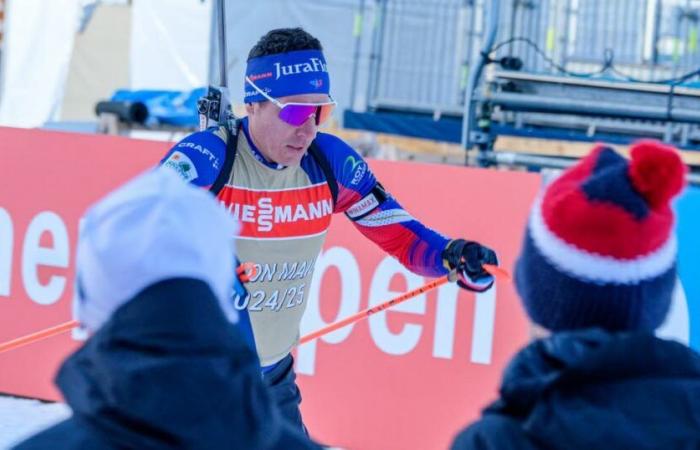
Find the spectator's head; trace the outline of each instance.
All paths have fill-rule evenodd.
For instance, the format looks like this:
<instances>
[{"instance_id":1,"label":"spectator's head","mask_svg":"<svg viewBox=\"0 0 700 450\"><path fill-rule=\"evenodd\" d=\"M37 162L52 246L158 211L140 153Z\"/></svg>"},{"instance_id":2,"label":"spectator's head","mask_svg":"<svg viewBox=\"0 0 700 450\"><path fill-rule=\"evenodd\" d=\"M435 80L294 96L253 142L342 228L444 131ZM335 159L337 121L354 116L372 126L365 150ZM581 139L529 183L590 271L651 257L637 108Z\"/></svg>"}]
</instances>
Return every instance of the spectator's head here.
<instances>
[{"instance_id":1,"label":"spectator's head","mask_svg":"<svg viewBox=\"0 0 700 450\"><path fill-rule=\"evenodd\" d=\"M252 140L266 158L283 166L298 164L315 136L319 126L329 118L335 105L330 96L330 81L326 63L319 40L300 28L274 29L263 36L249 53L244 84L244 96Z\"/></svg>"},{"instance_id":2,"label":"spectator's head","mask_svg":"<svg viewBox=\"0 0 700 450\"><path fill-rule=\"evenodd\" d=\"M78 320L89 330L95 332L106 322L116 310L146 288L158 282L175 278L186 278L202 280L208 284L229 321L234 322L239 318L229 298L234 282L234 239L237 225L232 218L217 202L209 192L190 186L169 168L158 168L137 177L108 195L88 210L83 223L77 252L77 258Z\"/></svg>"},{"instance_id":3,"label":"spectator's head","mask_svg":"<svg viewBox=\"0 0 700 450\"><path fill-rule=\"evenodd\" d=\"M653 330L660 326L668 312L676 279L676 262L677 245L674 233L674 216L669 202L684 186L685 167L674 149L652 141L641 141L632 146L630 162L605 146L598 146L591 153L552 182L537 198L530 215L522 250L515 269L516 288L531 319L537 324L552 331L599 327L611 330Z\"/></svg>"}]
</instances>

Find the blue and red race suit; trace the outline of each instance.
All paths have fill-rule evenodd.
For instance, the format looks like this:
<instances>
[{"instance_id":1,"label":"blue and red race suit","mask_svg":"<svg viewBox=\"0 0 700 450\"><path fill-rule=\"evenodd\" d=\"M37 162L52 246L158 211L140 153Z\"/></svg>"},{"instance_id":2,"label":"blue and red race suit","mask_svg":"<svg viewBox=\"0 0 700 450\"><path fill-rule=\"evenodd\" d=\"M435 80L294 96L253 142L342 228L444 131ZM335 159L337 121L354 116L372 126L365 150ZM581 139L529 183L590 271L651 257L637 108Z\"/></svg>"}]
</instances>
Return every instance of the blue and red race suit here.
<instances>
[{"instance_id":1,"label":"blue and red race suit","mask_svg":"<svg viewBox=\"0 0 700 450\"><path fill-rule=\"evenodd\" d=\"M237 142L232 168L226 168L228 133L222 128L194 133L175 145L161 163L176 170L188 181L209 190L223 176L225 181L216 195L242 225L236 244L238 260L255 263L258 270L257 277L246 284L247 298L233 297L237 307L242 313L242 321L250 320L255 344L263 366L273 365L286 356L298 341L300 320L306 305L308 289L316 258L321 249L332 214L344 213L360 232L415 273L426 276L440 276L448 273L441 256L450 240L425 226L404 210L394 197L384 191L364 159L344 141L330 134L318 133L313 145L321 156L313 156L310 151L303 157L299 166L280 167L265 160L248 135L247 120L243 119ZM333 195L333 183L338 187Z\"/></svg>"}]
</instances>

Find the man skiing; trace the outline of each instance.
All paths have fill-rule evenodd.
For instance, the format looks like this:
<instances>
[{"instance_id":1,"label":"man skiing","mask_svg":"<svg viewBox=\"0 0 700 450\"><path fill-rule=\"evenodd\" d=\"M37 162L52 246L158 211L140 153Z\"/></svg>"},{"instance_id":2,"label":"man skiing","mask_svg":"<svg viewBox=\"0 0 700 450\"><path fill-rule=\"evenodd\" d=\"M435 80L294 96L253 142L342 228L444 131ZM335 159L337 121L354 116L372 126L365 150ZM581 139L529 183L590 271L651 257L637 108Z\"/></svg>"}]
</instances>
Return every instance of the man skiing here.
<instances>
[{"instance_id":1,"label":"man skiing","mask_svg":"<svg viewBox=\"0 0 700 450\"><path fill-rule=\"evenodd\" d=\"M361 156L341 139L317 130L329 118L335 105L330 93L330 78L320 42L303 29L272 29L249 52L244 88L247 116L231 130L221 127L192 134L174 146L161 163L173 168L193 184L211 190L241 224L237 245L238 259L255 263L261 269L246 286L250 294L245 298L233 297L243 324L249 323L249 330L259 355L265 379L286 418L303 428L299 405L301 398L296 384L291 351L298 341L300 322L305 309L315 260L321 249L333 214L344 213L360 232L415 273L433 277L444 275L451 269L459 268L461 287L478 292L488 290L494 279L482 269L484 263L497 264L496 253L481 244L461 239L451 240L426 227L410 215L379 183Z\"/></svg>"}]
</instances>

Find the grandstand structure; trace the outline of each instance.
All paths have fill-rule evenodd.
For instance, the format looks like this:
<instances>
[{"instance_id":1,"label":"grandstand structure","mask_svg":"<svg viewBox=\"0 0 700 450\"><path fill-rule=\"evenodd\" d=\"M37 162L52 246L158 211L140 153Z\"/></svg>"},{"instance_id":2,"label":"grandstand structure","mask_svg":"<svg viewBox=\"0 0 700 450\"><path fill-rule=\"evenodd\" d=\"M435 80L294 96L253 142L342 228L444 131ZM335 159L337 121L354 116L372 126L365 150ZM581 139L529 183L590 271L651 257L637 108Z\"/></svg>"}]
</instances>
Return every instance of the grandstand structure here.
<instances>
[{"instance_id":1,"label":"grandstand structure","mask_svg":"<svg viewBox=\"0 0 700 450\"><path fill-rule=\"evenodd\" d=\"M328 0L321 5L311 0L279 1L277 12L317 34L324 44L334 73L333 92L341 111L330 131L339 134L365 154L381 158L468 164L522 166L565 165L598 140L624 147L640 136L661 139L682 149L684 160L700 173L700 54L699 39L700 0ZM173 139L197 127L196 101L201 84L186 91L157 88L138 93L144 82L130 85L135 100L147 105L150 117L145 125L127 121L123 126L134 136ZM245 63L244 55L265 19L269 27L281 25L272 16L269 4L255 6L255 23L241 20L242 3L232 2L226 18L229 56L228 80L242 79ZM139 78L142 73L155 73L145 50L139 58L122 40L111 42L104 26L93 26L76 39L76 56L87 54L88 35L102 33L100 48L110 44L110 54L122 55L120 80ZM98 9L93 22L120 12L119 27L129 29L131 17L128 6ZM210 54L209 81L215 84L217 37L213 32L211 42L195 55ZM85 103L65 101L63 119L78 120L85 115ZM86 97L82 82L68 84L69 100ZM111 68L108 75L100 72L95 80L113 80L117 71ZM184 80L193 67L201 70L202 64L193 62L179 77ZM169 42L164 36L152 36L143 42ZM124 90L115 91L111 100L123 101ZM71 71L71 81L84 71ZM334 17L333 27L319 25L328 22ZM173 21L171 32L182 25ZM130 56L132 71L126 74ZM80 57L70 64L79 67Z\"/></svg>"},{"instance_id":2,"label":"grandstand structure","mask_svg":"<svg viewBox=\"0 0 700 450\"><path fill-rule=\"evenodd\" d=\"M561 149L563 141L585 142L602 141L624 145L639 137L654 137L688 150L700 150L700 50L698 43L700 0L528 0L377 0L371 9L363 1L360 8L374 16L374 26L358 39L371 40L371 52L356 57L355 66L361 66L363 56L370 61L366 91L353 90L354 95L365 99L352 104L366 104L366 109L350 108L344 112L344 127L452 142L483 151L504 150L501 140L541 153L552 147ZM686 162L697 164L693 153ZM552 145L541 144L548 141L557 141ZM574 152L558 156L577 156ZM522 152L522 147L510 149Z\"/></svg>"}]
</instances>

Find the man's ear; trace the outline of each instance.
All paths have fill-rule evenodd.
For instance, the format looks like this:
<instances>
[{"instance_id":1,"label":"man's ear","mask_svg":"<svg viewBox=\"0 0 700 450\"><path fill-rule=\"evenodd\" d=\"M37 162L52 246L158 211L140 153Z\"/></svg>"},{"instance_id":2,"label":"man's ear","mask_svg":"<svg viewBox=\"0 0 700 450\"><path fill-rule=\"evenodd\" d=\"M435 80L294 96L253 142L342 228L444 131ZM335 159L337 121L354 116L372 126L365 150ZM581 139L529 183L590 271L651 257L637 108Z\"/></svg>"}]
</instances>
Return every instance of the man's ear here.
<instances>
[{"instance_id":1,"label":"man's ear","mask_svg":"<svg viewBox=\"0 0 700 450\"><path fill-rule=\"evenodd\" d=\"M254 104L252 103L246 103L245 105L245 109L248 116L252 116L254 112Z\"/></svg>"}]
</instances>

